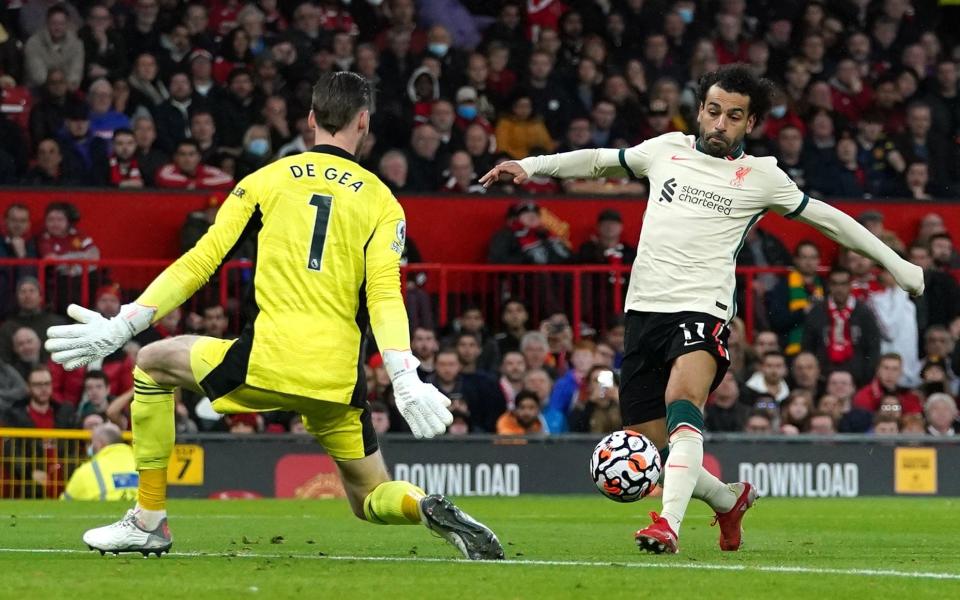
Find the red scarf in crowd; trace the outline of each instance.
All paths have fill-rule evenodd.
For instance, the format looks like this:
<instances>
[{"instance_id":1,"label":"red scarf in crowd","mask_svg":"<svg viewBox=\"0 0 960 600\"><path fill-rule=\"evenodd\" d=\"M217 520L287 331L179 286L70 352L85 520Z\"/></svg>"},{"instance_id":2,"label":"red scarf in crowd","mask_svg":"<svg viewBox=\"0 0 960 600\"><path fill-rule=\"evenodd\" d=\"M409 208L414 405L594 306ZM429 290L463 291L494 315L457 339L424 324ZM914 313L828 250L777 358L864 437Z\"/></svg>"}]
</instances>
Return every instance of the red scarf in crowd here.
<instances>
[{"instance_id":1,"label":"red scarf in crowd","mask_svg":"<svg viewBox=\"0 0 960 600\"><path fill-rule=\"evenodd\" d=\"M142 176L136 158L133 156L126 166L120 163L116 156L111 156L109 160L110 172L110 180L112 185L117 186L123 181L134 180L142 180Z\"/></svg>"},{"instance_id":2,"label":"red scarf in crowd","mask_svg":"<svg viewBox=\"0 0 960 600\"><path fill-rule=\"evenodd\" d=\"M838 308L834 300L829 298L827 304L827 309L829 321L829 332L827 350L827 356L831 363L836 364L845 363L854 357L854 346L851 331L850 320L853 310L856 305L856 299L851 295L843 307Z\"/></svg>"}]
</instances>

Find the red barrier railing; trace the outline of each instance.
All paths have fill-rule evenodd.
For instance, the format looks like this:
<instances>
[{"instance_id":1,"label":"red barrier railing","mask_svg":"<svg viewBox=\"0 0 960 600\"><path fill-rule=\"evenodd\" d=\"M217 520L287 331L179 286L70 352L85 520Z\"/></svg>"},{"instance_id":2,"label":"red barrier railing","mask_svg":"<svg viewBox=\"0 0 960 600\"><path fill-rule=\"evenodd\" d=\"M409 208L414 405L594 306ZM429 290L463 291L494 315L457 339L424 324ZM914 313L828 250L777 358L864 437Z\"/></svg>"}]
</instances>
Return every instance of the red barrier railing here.
<instances>
[{"instance_id":1,"label":"red barrier railing","mask_svg":"<svg viewBox=\"0 0 960 600\"><path fill-rule=\"evenodd\" d=\"M403 268L408 302L415 293L429 303L434 326L444 326L457 317L469 306L478 306L496 330L503 306L508 300L519 299L526 305L530 314L530 326L534 327L551 314L562 311L573 324L585 323L602 332L614 317L622 313L626 286L630 273L630 266L581 265L541 266L416 263ZM97 287L105 283L119 283L123 291L122 302L132 301L170 261L147 259L62 260L0 259L0 293L7 311L14 307L14 282L24 275L37 276L48 307L62 313L70 302L92 305ZM190 311L214 302L223 305L230 316L233 330L239 330L242 300L252 279L252 261L228 261L213 279L186 303ZM741 267L736 270L738 281L738 296L743 299L739 312L744 321L749 340L757 325L758 277L785 276L791 269L784 267ZM580 337L581 329L574 326L574 336Z\"/></svg>"}]
</instances>

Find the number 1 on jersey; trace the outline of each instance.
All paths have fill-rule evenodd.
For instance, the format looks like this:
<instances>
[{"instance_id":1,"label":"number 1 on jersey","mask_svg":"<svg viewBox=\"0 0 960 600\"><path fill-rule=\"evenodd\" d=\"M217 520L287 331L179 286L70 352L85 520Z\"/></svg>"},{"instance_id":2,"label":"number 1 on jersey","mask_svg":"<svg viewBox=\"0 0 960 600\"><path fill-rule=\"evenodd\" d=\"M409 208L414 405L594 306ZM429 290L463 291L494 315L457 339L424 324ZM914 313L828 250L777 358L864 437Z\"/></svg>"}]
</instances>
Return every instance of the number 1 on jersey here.
<instances>
[{"instance_id":1,"label":"number 1 on jersey","mask_svg":"<svg viewBox=\"0 0 960 600\"><path fill-rule=\"evenodd\" d=\"M316 207L316 217L312 237L308 260L308 270L321 271L323 252L332 208L333 196L314 194L310 199L309 204Z\"/></svg>"}]
</instances>

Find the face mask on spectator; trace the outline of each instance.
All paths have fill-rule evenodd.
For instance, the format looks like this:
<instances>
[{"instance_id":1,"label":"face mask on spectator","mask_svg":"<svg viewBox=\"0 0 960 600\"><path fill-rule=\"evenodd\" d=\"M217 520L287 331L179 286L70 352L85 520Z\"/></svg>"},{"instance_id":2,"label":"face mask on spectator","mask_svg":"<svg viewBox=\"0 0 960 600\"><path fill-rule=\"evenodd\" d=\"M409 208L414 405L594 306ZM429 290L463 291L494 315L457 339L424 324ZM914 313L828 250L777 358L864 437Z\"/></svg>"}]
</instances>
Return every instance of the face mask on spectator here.
<instances>
[{"instance_id":1,"label":"face mask on spectator","mask_svg":"<svg viewBox=\"0 0 960 600\"><path fill-rule=\"evenodd\" d=\"M445 56L449 48L449 45L444 43L430 43L428 46L429 51L436 56L440 57Z\"/></svg>"},{"instance_id":2,"label":"face mask on spectator","mask_svg":"<svg viewBox=\"0 0 960 600\"><path fill-rule=\"evenodd\" d=\"M773 118L778 119L783 118L787 111L786 105L775 105L770 110L770 114Z\"/></svg>"},{"instance_id":3,"label":"face mask on spectator","mask_svg":"<svg viewBox=\"0 0 960 600\"><path fill-rule=\"evenodd\" d=\"M694 16L694 10L687 8L682 8L677 10L678 13L682 20L685 24L689 24L693 22Z\"/></svg>"},{"instance_id":4,"label":"face mask on spectator","mask_svg":"<svg viewBox=\"0 0 960 600\"><path fill-rule=\"evenodd\" d=\"M466 120L470 120L474 119L477 115L477 107L473 105L461 105L457 107L457 114L462 118Z\"/></svg>"},{"instance_id":5,"label":"face mask on spectator","mask_svg":"<svg viewBox=\"0 0 960 600\"><path fill-rule=\"evenodd\" d=\"M269 150L269 144L267 140L262 138L258 138L251 141L248 146L248 152L256 156L265 156Z\"/></svg>"}]
</instances>

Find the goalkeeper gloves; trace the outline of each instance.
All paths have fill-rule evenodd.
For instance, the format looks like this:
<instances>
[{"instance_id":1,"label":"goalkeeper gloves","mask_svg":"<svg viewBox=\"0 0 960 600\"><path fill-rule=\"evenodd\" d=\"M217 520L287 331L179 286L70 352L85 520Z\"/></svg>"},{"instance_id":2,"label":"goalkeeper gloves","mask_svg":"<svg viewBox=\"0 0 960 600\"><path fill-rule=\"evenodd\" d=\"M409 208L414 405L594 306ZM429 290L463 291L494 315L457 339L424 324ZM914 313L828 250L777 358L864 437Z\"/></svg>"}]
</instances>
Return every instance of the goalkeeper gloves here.
<instances>
[{"instance_id":1,"label":"goalkeeper gloves","mask_svg":"<svg viewBox=\"0 0 960 600\"><path fill-rule=\"evenodd\" d=\"M72 303L66 313L78 323L70 325L48 327L45 348L49 351L54 362L61 364L69 371L86 365L96 360L101 359L117 350L131 338L149 327L157 309L133 303L122 306L117 316L107 319L100 314Z\"/></svg>"},{"instance_id":2,"label":"goalkeeper gloves","mask_svg":"<svg viewBox=\"0 0 960 600\"><path fill-rule=\"evenodd\" d=\"M393 386L395 400L397 408L408 424L414 436L418 438L430 438L445 433L446 427L452 423L453 417L449 410L450 400L433 385L421 381L416 370L420 363L409 351L398 351L388 350L383 352L384 364Z\"/></svg>"}]
</instances>

